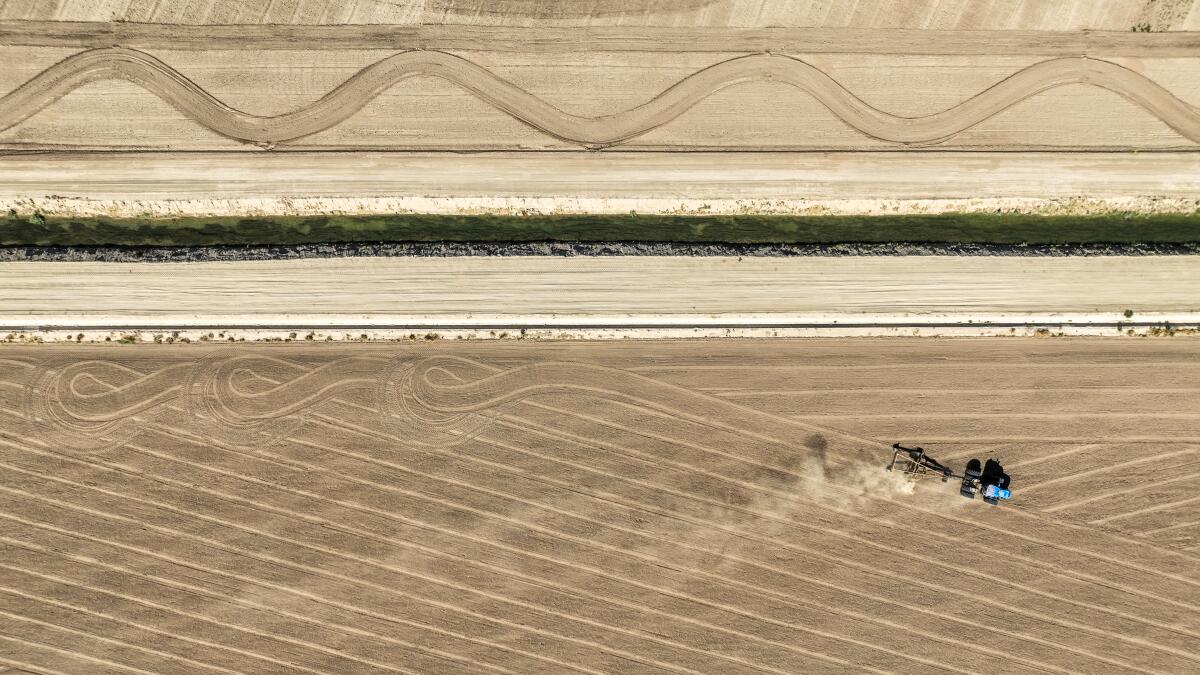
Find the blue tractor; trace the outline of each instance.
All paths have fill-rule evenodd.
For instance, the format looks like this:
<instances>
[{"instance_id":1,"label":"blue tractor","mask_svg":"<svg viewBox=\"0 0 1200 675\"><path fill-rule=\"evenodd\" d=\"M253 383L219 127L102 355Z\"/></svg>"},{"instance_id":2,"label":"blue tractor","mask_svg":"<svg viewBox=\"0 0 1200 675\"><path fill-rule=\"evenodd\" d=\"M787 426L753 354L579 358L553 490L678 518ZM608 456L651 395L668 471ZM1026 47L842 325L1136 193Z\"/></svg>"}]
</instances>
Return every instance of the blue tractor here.
<instances>
[{"instance_id":1,"label":"blue tractor","mask_svg":"<svg viewBox=\"0 0 1200 675\"><path fill-rule=\"evenodd\" d=\"M963 475L957 475L949 468L925 454L924 449L920 447L908 448L896 443L892 445L893 453L892 461L887 467L888 471L900 471L910 478L937 477L945 482L952 478L961 478L960 495L972 500L979 493L986 503L994 505L1011 498L1011 492L1008 488L1011 478L996 459L988 459L985 464L976 458L969 460Z\"/></svg>"},{"instance_id":2,"label":"blue tractor","mask_svg":"<svg viewBox=\"0 0 1200 675\"><path fill-rule=\"evenodd\" d=\"M966 498L973 499L977 493L981 494L984 501L995 506L1000 500L1007 500L1011 498L1011 492L1008 488L1011 479L998 461L989 458L982 466L979 459L975 458L969 461L962 477L960 492Z\"/></svg>"}]
</instances>

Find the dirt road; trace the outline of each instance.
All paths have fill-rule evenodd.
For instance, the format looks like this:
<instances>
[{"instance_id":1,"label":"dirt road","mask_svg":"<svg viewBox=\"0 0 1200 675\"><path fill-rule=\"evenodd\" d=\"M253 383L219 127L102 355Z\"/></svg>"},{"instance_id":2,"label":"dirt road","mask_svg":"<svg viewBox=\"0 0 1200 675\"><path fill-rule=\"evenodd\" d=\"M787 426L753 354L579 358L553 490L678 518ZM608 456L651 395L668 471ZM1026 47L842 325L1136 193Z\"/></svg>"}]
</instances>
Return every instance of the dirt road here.
<instances>
[{"instance_id":1,"label":"dirt road","mask_svg":"<svg viewBox=\"0 0 1200 675\"><path fill-rule=\"evenodd\" d=\"M993 322L1101 324L1103 334L1117 334L1116 321L1194 323L1200 318L1200 258L1172 257L1019 258L959 257L735 258L630 257L360 258L183 264L20 262L0 264L0 330L19 331L50 327L106 327L111 330L198 327L234 329L267 326L293 330L329 327L352 329L470 326L497 328L620 325L671 327L884 324L907 326Z\"/></svg>"},{"instance_id":2,"label":"dirt road","mask_svg":"<svg viewBox=\"0 0 1200 675\"><path fill-rule=\"evenodd\" d=\"M976 671L1002 664L1005 672L1191 672L1200 664L1200 527L1193 487L1200 464L1196 398L1200 359L1190 342L1001 339L584 343L434 343L381 347L5 347L0 360L0 663L37 672L301 671L314 672L705 672ZM895 440L917 444L958 469L968 456L1000 457L1013 475L1014 500L997 508L965 501L940 481L910 488L880 469Z\"/></svg>"}]
</instances>

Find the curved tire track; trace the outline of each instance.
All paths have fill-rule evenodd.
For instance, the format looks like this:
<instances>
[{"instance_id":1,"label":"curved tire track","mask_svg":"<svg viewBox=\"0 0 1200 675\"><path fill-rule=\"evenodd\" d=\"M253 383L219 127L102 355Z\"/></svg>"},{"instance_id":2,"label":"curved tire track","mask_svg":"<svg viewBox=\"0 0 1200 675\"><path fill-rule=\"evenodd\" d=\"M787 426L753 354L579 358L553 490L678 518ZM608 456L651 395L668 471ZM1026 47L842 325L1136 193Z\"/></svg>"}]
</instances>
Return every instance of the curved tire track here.
<instances>
[{"instance_id":1,"label":"curved tire track","mask_svg":"<svg viewBox=\"0 0 1200 675\"><path fill-rule=\"evenodd\" d=\"M491 106L551 136L592 148L619 145L667 123L717 92L740 83L767 80L785 83L812 95L842 121L868 136L896 143L919 145L938 143L984 121L1040 92L1071 84L1088 84L1113 91L1151 114L1191 141L1200 142L1200 111L1140 73L1108 61L1086 58L1054 58L1027 67L954 107L920 117L901 117L873 108L820 69L792 56L757 54L728 59L691 74L641 105L610 115L591 117L569 114L465 58L438 51L415 50L397 53L367 66L314 103L277 116L259 116L230 107L172 67L143 51L113 46L81 52L51 66L0 99L0 130L11 128L86 83L116 78L138 84L210 130L236 140L267 145L296 140L337 126L397 83L415 76L433 76L452 82Z\"/></svg>"}]
</instances>

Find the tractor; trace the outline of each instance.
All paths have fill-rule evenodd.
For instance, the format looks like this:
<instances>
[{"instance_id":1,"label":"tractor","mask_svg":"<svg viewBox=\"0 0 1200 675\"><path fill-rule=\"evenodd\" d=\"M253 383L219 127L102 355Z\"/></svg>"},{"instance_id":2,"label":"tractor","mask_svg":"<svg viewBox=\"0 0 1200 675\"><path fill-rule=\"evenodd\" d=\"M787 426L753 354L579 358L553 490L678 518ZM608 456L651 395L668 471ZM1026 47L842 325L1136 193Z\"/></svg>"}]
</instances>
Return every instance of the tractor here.
<instances>
[{"instance_id":1,"label":"tractor","mask_svg":"<svg viewBox=\"0 0 1200 675\"><path fill-rule=\"evenodd\" d=\"M888 471L900 471L909 478L938 477L943 482L947 482L953 477L961 480L960 493L964 498L972 499L979 493L985 502L994 506L1001 500L1011 499L1011 492L1008 488L1011 478L996 459L988 459L984 464L977 458L969 459L963 474L957 475L948 467L928 456L922 447L907 448L896 443L892 445L893 455L890 464L886 467Z\"/></svg>"}]
</instances>

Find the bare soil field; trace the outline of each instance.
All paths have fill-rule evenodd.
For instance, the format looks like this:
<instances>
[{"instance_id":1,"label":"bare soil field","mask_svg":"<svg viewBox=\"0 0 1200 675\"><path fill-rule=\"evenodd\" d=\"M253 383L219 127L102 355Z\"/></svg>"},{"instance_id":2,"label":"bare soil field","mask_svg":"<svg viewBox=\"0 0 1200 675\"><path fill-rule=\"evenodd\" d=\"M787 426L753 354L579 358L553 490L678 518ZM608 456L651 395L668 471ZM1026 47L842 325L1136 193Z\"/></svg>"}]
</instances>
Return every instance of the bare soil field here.
<instances>
[{"instance_id":1,"label":"bare soil field","mask_svg":"<svg viewBox=\"0 0 1200 675\"><path fill-rule=\"evenodd\" d=\"M1192 343L1178 340L891 340L430 343L408 345L5 347L0 362L0 664L36 672L839 672L843 671L1192 672L1200 665L1200 508L1190 490L1200 472L1197 393L1200 358ZM910 484L882 470L893 440L920 445L958 469L968 456L1000 457L1013 477L1014 500L997 507L961 499L954 484Z\"/></svg>"},{"instance_id":2,"label":"bare soil field","mask_svg":"<svg viewBox=\"0 0 1200 675\"><path fill-rule=\"evenodd\" d=\"M804 209L870 214L893 210L1042 211L1078 199L1089 209L1195 211L1195 191L1178 165L1193 160L1200 138L1200 6L1189 1L1034 2L695 0L650 3L439 0L361 2L85 2L0 2L0 174L20 176L0 196L0 210L39 210L49 215L99 211L114 215L394 212L653 211L789 213ZM906 177L865 198L855 177L865 172ZM77 168L69 175L43 176L27 165L47 161ZM964 171L930 167L947 150L963 153ZM379 153L430 153L396 174L388 171L409 158L380 160ZM316 153L302 159L278 158L289 178L261 168L284 152ZM647 197L640 186L661 182L676 186ZM430 162L437 165L435 187L419 175ZM480 175L504 177L502 187L481 182ZM805 167L815 161L831 168L823 174ZM1021 154L1041 151L1055 153L1053 160Z\"/></svg>"}]
</instances>

